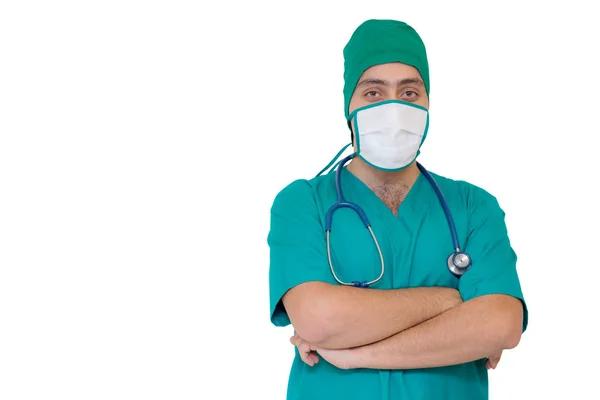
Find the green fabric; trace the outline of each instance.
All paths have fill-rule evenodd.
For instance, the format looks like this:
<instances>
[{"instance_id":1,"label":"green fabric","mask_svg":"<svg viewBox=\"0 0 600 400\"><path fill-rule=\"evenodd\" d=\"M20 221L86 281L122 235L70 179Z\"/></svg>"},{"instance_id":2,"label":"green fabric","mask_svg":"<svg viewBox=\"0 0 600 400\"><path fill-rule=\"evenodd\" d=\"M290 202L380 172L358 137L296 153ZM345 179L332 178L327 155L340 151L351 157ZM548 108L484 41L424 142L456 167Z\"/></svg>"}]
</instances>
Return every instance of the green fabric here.
<instances>
[{"instance_id":1,"label":"green fabric","mask_svg":"<svg viewBox=\"0 0 600 400\"><path fill-rule=\"evenodd\" d=\"M446 218L435 193L424 176L420 175L399 209L398 216L394 216L372 191L345 168L342 172L342 187L346 199L360 205L367 215L377 236L386 264L385 276L372 288L389 289L425 286L430 287L439 286L457 288L465 301L485 294L506 294L523 300L525 314L523 330L527 327L528 316L516 269L517 258L509 242L503 212L495 198L484 190L465 182L448 179L432 173L444 194L454 218L460 244L472 258L473 266L459 280L448 271L445 260L452 251L452 242ZM322 360L312 368L302 362L296 348L290 345L289 352L295 352L288 383L288 400L389 400L394 399L479 400L488 398L488 377L484 360L453 366L415 370L377 370L365 369L341 370ZM337 284L330 271L327 257L324 221L327 210L336 202L335 172L308 180L297 180L278 193L272 206L268 243L270 247L270 318L275 326L288 326L290 321L281 301L282 296L290 289L303 282L318 281ZM331 235L332 255L337 274L342 281L371 280L380 273L380 259L369 232L351 210L343 207L334 214Z\"/></svg>"},{"instance_id":2,"label":"green fabric","mask_svg":"<svg viewBox=\"0 0 600 400\"><path fill-rule=\"evenodd\" d=\"M404 22L391 20L366 20L354 32L343 51L344 59L344 85L345 115L347 120L349 115L349 104L355 88L363 72L372 66L393 62L400 62L415 67L419 72L424 82L428 96L430 90L429 75L429 70L425 46L417 32L410 26Z\"/></svg>"}]
</instances>

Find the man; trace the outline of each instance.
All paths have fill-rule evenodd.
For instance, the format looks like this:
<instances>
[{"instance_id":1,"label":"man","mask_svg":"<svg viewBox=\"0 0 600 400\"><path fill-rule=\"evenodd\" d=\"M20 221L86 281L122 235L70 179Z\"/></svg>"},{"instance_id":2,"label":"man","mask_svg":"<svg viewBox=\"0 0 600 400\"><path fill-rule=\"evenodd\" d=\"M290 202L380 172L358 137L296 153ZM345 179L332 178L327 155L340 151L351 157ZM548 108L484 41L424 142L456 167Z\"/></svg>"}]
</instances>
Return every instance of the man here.
<instances>
[{"instance_id":1,"label":"man","mask_svg":"<svg viewBox=\"0 0 600 400\"><path fill-rule=\"evenodd\" d=\"M354 155L346 167L344 162L333 172L308 180L295 180L276 196L271 210L270 259L271 321L277 326L293 325L296 334L290 340L296 347L288 385L288 399L314 400L435 399L488 399L487 369L496 367L503 350L516 347L527 325L527 310L516 270L516 257L508 238L502 210L493 195L467 182L452 180L420 168L416 160L427 133L430 82L425 48L418 34L403 21L369 20L357 28L345 48L345 112L351 131ZM345 205L328 214L331 207L340 201Z\"/></svg>"}]
</instances>

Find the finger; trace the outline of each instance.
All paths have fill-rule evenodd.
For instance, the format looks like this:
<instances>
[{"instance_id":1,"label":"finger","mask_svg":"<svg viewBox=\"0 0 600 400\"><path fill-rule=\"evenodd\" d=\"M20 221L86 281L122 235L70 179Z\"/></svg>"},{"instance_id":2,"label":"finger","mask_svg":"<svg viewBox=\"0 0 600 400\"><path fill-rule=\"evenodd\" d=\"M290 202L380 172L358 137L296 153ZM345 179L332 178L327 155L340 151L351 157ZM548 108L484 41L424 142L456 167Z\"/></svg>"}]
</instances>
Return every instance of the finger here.
<instances>
[{"instance_id":1,"label":"finger","mask_svg":"<svg viewBox=\"0 0 600 400\"><path fill-rule=\"evenodd\" d=\"M314 367L314 361L311 359L307 357L308 358L303 359L303 362L308 365L312 367L313 365Z\"/></svg>"},{"instance_id":2,"label":"finger","mask_svg":"<svg viewBox=\"0 0 600 400\"><path fill-rule=\"evenodd\" d=\"M309 355L309 357L313 362L315 364L319 362L319 358L317 354L313 352L312 351Z\"/></svg>"},{"instance_id":3,"label":"finger","mask_svg":"<svg viewBox=\"0 0 600 400\"><path fill-rule=\"evenodd\" d=\"M308 351L310 352L301 352L301 357L304 362L308 365L312 367L318 360L319 359L315 360L314 356L315 356L312 352Z\"/></svg>"},{"instance_id":4,"label":"finger","mask_svg":"<svg viewBox=\"0 0 600 400\"><path fill-rule=\"evenodd\" d=\"M492 363L494 366L495 367L498 365L502 355L502 353L499 353L493 357Z\"/></svg>"},{"instance_id":5,"label":"finger","mask_svg":"<svg viewBox=\"0 0 600 400\"><path fill-rule=\"evenodd\" d=\"M297 346L299 350L300 351L304 353L309 353L311 352L310 345L307 343L303 341L300 341L300 342Z\"/></svg>"},{"instance_id":6,"label":"finger","mask_svg":"<svg viewBox=\"0 0 600 400\"><path fill-rule=\"evenodd\" d=\"M309 357L307 357L304 361L307 365L312 366L310 367L314 366L315 363L313 359Z\"/></svg>"},{"instance_id":7,"label":"finger","mask_svg":"<svg viewBox=\"0 0 600 400\"><path fill-rule=\"evenodd\" d=\"M302 341L298 347L298 350L302 360L310 364L311 363L308 362L313 360L311 356L312 352L308 343Z\"/></svg>"},{"instance_id":8,"label":"finger","mask_svg":"<svg viewBox=\"0 0 600 400\"><path fill-rule=\"evenodd\" d=\"M314 364L314 363L310 356L310 353L302 352L304 351L299 351L299 354L302 361L311 366Z\"/></svg>"},{"instance_id":9,"label":"finger","mask_svg":"<svg viewBox=\"0 0 600 400\"><path fill-rule=\"evenodd\" d=\"M489 361L492 369L495 369L498 364L499 360L500 359L495 357L489 360Z\"/></svg>"},{"instance_id":10,"label":"finger","mask_svg":"<svg viewBox=\"0 0 600 400\"><path fill-rule=\"evenodd\" d=\"M488 367L488 369L495 369L499 361L499 357L497 356L490 356L487 361L486 363L486 367Z\"/></svg>"}]
</instances>

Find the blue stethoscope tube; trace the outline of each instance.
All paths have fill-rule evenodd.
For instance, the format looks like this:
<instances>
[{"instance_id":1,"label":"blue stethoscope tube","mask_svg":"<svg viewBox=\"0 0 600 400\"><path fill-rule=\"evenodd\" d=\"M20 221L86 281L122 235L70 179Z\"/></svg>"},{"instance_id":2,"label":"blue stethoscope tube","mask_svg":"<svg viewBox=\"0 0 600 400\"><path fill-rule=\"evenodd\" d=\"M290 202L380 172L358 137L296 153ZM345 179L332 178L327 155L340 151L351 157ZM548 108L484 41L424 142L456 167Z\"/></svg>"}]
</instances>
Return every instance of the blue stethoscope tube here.
<instances>
[{"instance_id":1,"label":"blue stethoscope tube","mask_svg":"<svg viewBox=\"0 0 600 400\"><path fill-rule=\"evenodd\" d=\"M382 252L369 220L360 206L345 199L342 190L341 179L341 175L344 165L353 158L355 154L352 154L343 159L339 164L336 173L336 182L337 202L330 207L327 212L325 218L325 226L327 245L327 250L330 268L333 275L337 282L343 285L359 287L365 288L377 282L383 277L385 269L385 264ZM350 208L358 215L363 224L369 231L373 239L379 254L381 262L381 273L375 280L361 282L360 281L346 282L341 281L336 274L333 266L331 254L330 238L332 221L334 212L341 208ZM418 168L428 181L436 193L445 214L451 234L454 251L447 259L447 266L450 272L457 277L462 276L471 266L471 257L466 253L461 251L457 233L453 218L442 192L432 176L421 164L417 162Z\"/></svg>"}]
</instances>

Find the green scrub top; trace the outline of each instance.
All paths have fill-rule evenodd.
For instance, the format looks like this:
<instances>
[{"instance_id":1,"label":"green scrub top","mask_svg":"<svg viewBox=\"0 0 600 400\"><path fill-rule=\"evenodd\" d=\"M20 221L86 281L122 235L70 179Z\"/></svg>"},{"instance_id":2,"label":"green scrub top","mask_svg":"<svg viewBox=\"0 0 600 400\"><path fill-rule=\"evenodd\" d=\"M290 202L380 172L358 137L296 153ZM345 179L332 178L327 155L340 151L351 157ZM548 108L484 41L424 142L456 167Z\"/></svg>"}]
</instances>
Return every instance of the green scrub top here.
<instances>
[{"instance_id":1,"label":"green scrub top","mask_svg":"<svg viewBox=\"0 0 600 400\"><path fill-rule=\"evenodd\" d=\"M382 279L371 287L375 289L394 289L416 287L449 287L458 289L464 301L488 294L506 294L520 299L524 306L523 332L526 328L528 316L516 269L517 257L510 244L504 220L504 213L494 197L482 189L466 182L453 180L431 173L443 192L454 219L460 245L472 257L472 267L460 278L453 276L447 268L447 259L453 248L449 227L438 197L425 177L421 173L399 208L397 218L364 183L344 168L342 172L342 189L346 199L359 205L367 215L378 240L385 260L385 273ZM488 377L484 359L455 366L412 370L338 369L323 359L311 368L300 359L297 348L290 346L295 352L288 383L287 400L359 400L418 399L476 400L488 398ZM334 172L308 180L296 180L279 192L272 206L268 243L270 247L270 309L272 324L286 327L291 322L280 300L289 289L304 282L321 281L338 285L329 268L324 225L326 212L337 200ZM345 282L373 280L379 276L381 265L378 252L370 234L352 210L343 207L334 213L331 234L332 261L339 279Z\"/></svg>"}]
</instances>

